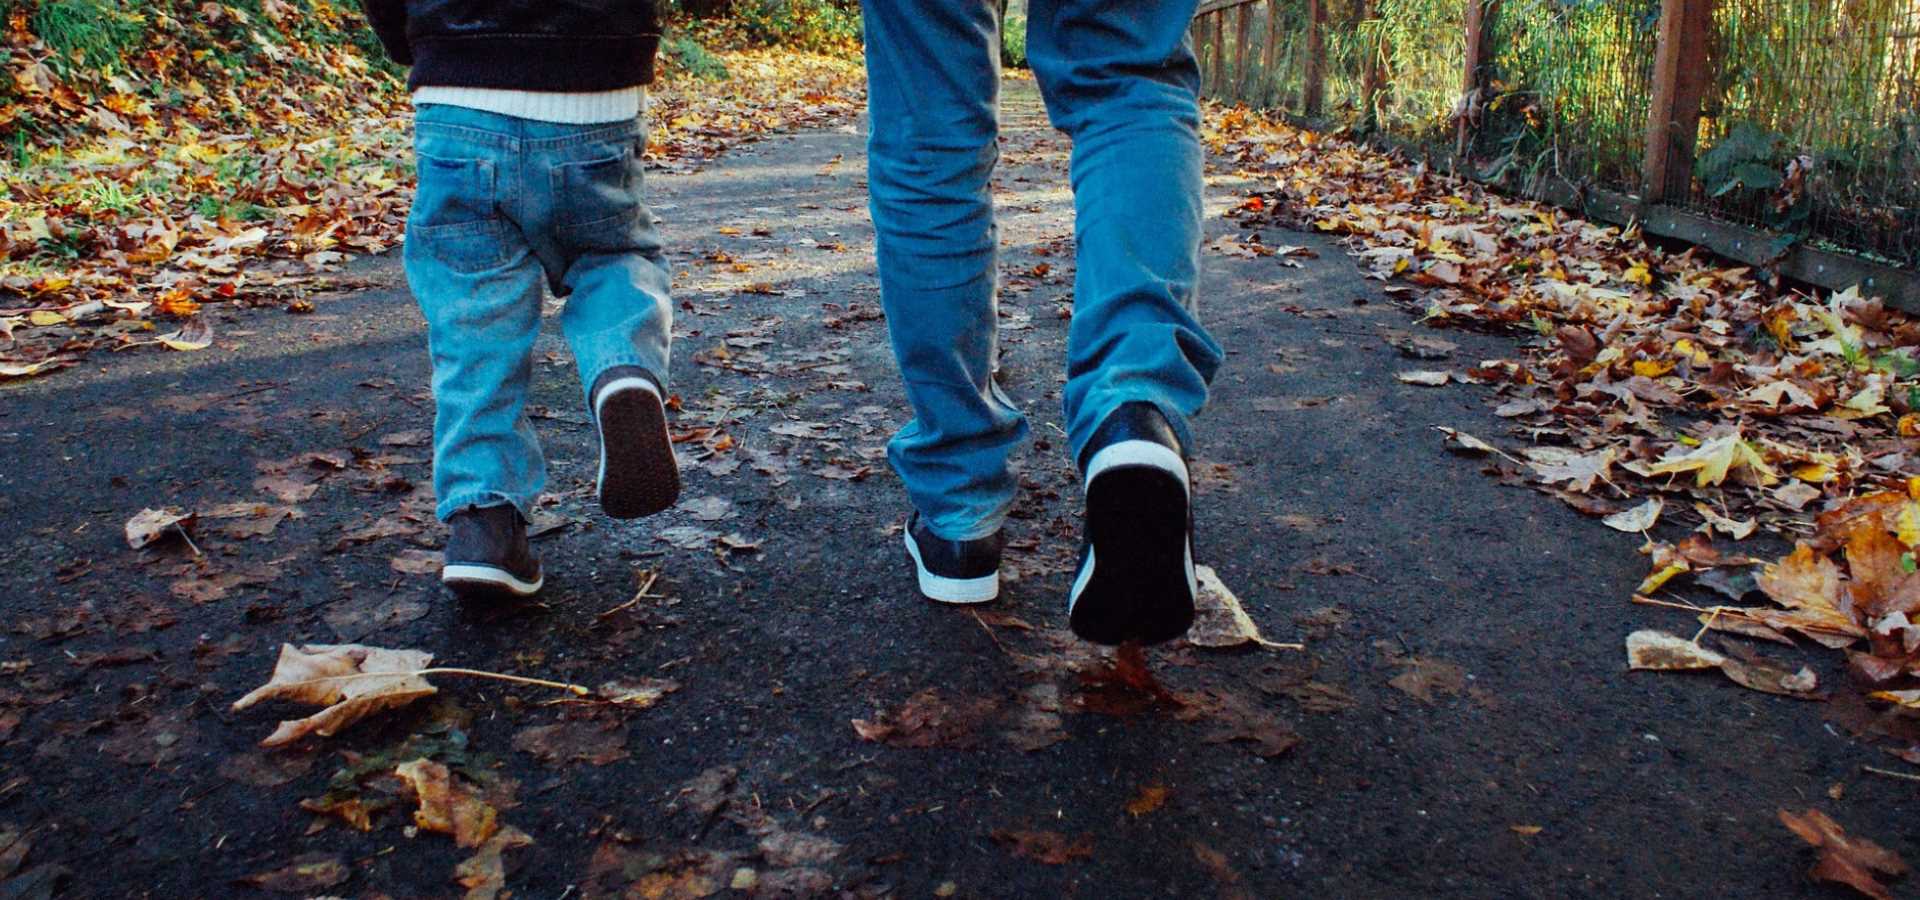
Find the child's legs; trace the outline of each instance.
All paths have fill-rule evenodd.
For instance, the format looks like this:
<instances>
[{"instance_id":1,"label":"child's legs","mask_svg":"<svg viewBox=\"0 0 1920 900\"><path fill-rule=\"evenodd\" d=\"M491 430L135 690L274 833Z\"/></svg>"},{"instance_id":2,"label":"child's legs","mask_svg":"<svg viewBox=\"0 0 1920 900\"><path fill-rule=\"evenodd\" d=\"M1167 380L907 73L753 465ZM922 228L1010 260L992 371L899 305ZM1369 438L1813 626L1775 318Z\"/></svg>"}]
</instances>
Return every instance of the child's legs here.
<instances>
[{"instance_id":1,"label":"child's legs","mask_svg":"<svg viewBox=\"0 0 1920 900\"><path fill-rule=\"evenodd\" d=\"M1185 39L1195 0L1143 0L1117 5L1099 0L1031 0L1028 53L1054 123L1073 139L1072 179L1075 196L1078 263L1065 399L1070 443L1076 457L1105 417L1125 401L1148 401L1160 408L1188 447L1187 419L1201 408L1223 352L1194 317L1202 211L1202 153L1198 135L1198 68Z\"/></svg>"},{"instance_id":2,"label":"child's legs","mask_svg":"<svg viewBox=\"0 0 1920 900\"><path fill-rule=\"evenodd\" d=\"M998 530L1015 490L1008 457L1026 435L1026 421L991 381L996 351L995 270L996 233L988 181L997 157L998 28L992 4L981 0L866 0L864 6L871 128L869 144L870 207L878 238L877 257L882 299L892 344L915 418L890 443L890 459L926 523L944 539L970 539Z\"/></svg>"},{"instance_id":3,"label":"child's legs","mask_svg":"<svg viewBox=\"0 0 1920 900\"><path fill-rule=\"evenodd\" d=\"M420 110L416 139L420 185L409 221L403 255L409 283L427 321L436 409L434 483L441 519L464 507L513 503L525 516L544 484L545 461L524 410L539 319L541 270L516 225L504 215L519 166L505 136L482 130L501 116L430 105Z\"/></svg>"},{"instance_id":4,"label":"child's legs","mask_svg":"<svg viewBox=\"0 0 1920 900\"><path fill-rule=\"evenodd\" d=\"M666 386L672 315L670 271L654 219L642 200L642 167L637 155L644 138L636 122L614 125L540 126L534 151L547 188L530 207L530 217L544 221L533 229L554 277L554 291L568 298L560 319L563 332L574 354L583 389L589 392L602 373L615 366L639 366Z\"/></svg>"}]
</instances>

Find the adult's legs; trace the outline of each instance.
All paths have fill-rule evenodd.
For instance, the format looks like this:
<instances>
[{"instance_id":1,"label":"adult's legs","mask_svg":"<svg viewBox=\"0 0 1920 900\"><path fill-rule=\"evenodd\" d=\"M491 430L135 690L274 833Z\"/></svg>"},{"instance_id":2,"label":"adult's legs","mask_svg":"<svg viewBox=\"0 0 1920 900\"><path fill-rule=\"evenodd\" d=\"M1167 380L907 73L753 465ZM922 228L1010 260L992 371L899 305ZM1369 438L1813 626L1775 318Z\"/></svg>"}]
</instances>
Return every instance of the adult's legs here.
<instances>
[{"instance_id":1,"label":"adult's legs","mask_svg":"<svg viewBox=\"0 0 1920 900\"><path fill-rule=\"evenodd\" d=\"M1071 447L1077 460L1098 427L1125 402L1147 402L1158 408L1185 447L1192 447L1187 420L1205 404L1208 386L1223 353L1194 316L1202 210L1202 151L1198 135L1198 67L1186 39L1196 0L1030 0L1028 54L1054 124L1073 139L1071 174L1076 206L1077 268L1074 315L1070 328L1065 410Z\"/></svg>"},{"instance_id":2,"label":"adult's legs","mask_svg":"<svg viewBox=\"0 0 1920 900\"><path fill-rule=\"evenodd\" d=\"M883 304L895 354L915 418L890 442L889 457L926 524L941 538L958 541L987 536L999 530L1016 489L1008 457L1027 434L1026 420L992 382L996 345L996 242L988 180L997 158L998 23L993 5L985 0L863 0L870 117L869 160L870 207L878 236L877 256Z\"/></svg>"}]
</instances>

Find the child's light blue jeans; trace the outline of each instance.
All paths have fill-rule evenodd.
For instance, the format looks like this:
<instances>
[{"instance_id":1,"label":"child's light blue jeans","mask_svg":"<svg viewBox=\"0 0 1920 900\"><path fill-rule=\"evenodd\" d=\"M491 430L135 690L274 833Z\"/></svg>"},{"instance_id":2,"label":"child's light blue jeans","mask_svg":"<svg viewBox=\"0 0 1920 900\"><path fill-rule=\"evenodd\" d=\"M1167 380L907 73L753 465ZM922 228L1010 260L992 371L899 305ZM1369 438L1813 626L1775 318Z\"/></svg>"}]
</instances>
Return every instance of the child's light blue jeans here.
<instances>
[{"instance_id":1,"label":"child's light blue jeans","mask_svg":"<svg viewBox=\"0 0 1920 900\"><path fill-rule=\"evenodd\" d=\"M586 389L610 366L638 365L666 384L671 321L670 275L652 215L642 203L640 150L643 136L637 121L598 125L553 124L431 103L417 113L418 191L408 224L403 254L408 281L427 321L436 408L434 484L441 519L465 507L512 503L526 516L545 483L545 461L525 410L545 287L567 300L559 321Z\"/></svg>"},{"instance_id":2,"label":"child's light blue jeans","mask_svg":"<svg viewBox=\"0 0 1920 900\"><path fill-rule=\"evenodd\" d=\"M863 0L870 111L869 178L883 305L914 418L890 444L890 459L919 511L939 537L957 541L988 535L999 529L1016 490L1008 457L1027 435L1024 418L992 382L996 340L996 244L989 176L995 164L1000 43L994 6L989 0ZM1190 448L1187 420L1203 406L1222 351L1193 315L1203 205L1197 64L1185 37L1197 0L1029 0L1028 54L1053 124L1073 140L1071 176L1076 208L1077 269L1064 401L1070 448L1076 457L1107 414L1127 401L1155 403Z\"/></svg>"}]
</instances>

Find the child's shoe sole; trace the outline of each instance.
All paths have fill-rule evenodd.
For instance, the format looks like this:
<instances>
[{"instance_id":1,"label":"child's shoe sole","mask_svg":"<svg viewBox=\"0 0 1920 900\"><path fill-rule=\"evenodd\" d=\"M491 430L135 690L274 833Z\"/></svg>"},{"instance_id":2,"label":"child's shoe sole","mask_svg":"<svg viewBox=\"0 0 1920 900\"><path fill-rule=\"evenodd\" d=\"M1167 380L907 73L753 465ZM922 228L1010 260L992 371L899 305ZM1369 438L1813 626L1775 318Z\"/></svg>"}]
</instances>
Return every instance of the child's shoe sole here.
<instances>
[{"instance_id":1,"label":"child's shoe sole","mask_svg":"<svg viewBox=\"0 0 1920 900\"><path fill-rule=\"evenodd\" d=\"M443 567L441 580L460 600L470 602L491 602L510 599L523 599L537 594L544 585L544 572L537 573L532 581L524 580L500 567L474 564L450 564Z\"/></svg>"}]
</instances>

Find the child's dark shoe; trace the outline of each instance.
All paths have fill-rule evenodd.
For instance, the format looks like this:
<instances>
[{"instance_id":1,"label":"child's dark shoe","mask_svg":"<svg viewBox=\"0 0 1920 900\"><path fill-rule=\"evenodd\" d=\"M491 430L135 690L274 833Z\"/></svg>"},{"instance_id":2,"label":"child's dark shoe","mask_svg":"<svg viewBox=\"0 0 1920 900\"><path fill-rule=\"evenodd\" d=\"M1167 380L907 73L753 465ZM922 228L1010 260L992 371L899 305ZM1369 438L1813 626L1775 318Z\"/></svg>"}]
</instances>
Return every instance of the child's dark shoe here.
<instances>
[{"instance_id":1,"label":"child's dark shoe","mask_svg":"<svg viewBox=\"0 0 1920 900\"><path fill-rule=\"evenodd\" d=\"M933 533L916 513L909 519L905 531L905 546L915 565L919 589L928 599L947 604L975 604L989 602L999 594L999 570L1004 542L1001 531L979 539L960 541L946 540Z\"/></svg>"},{"instance_id":2,"label":"child's dark shoe","mask_svg":"<svg viewBox=\"0 0 1920 900\"><path fill-rule=\"evenodd\" d=\"M590 397L600 443L600 463L596 492L604 512L615 519L638 518L671 508L680 493L680 478L668 431L662 390L654 375L637 366L619 366L608 370L595 381Z\"/></svg>"},{"instance_id":3,"label":"child's dark shoe","mask_svg":"<svg viewBox=\"0 0 1920 900\"><path fill-rule=\"evenodd\" d=\"M1082 454L1086 499L1085 538L1079 570L1069 598L1069 622L1074 634L1099 644L1163 642L1185 634L1194 619L1197 588L1192 557L1192 528L1189 475L1182 448L1163 415L1149 403L1123 404L1102 424Z\"/></svg>"},{"instance_id":4,"label":"child's dark shoe","mask_svg":"<svg viewBox=\"0 0 1920 900\"><path fill-rule=\"evenodd\" d=\"M544 582L541 563L528 544L525 522L513 506L465 507L448 519L450 531L442 574L442 582L464 601L482 601L530 597L540 590Z\"/></svg>"}]
</instances>

